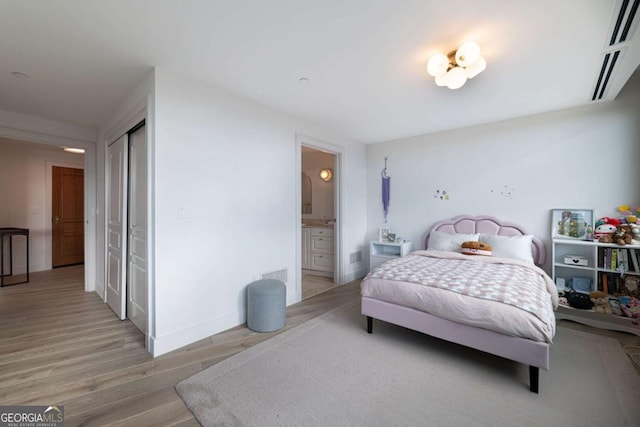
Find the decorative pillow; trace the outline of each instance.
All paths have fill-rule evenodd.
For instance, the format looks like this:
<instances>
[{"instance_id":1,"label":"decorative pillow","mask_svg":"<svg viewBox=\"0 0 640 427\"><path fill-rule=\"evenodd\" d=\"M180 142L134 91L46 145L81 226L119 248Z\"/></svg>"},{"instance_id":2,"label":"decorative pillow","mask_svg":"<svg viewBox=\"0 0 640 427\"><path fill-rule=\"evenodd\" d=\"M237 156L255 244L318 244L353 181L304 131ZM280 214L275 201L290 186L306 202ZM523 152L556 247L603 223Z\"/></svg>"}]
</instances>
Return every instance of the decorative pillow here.
<instances>
[{"instance_id":1,"label":"decorative pillow","mask_svg":"<svg viewBox=\"0 0 640 427\"><path fill-rule=\"evenodd\" d=\"M491 246L483 242L475 241L468 241L461 244L463 254L472 255L492 256L492 250Z\"/></svg>"},{"instance_id":2,"label":"decorative pillow","mask_svg":"<svg viewBox=\"0 0 640 427\"><path fill-rule=\"evenodd\" d=\"M479 237L479 234L454 234L433 230L430 232L427 250L432 250L462 253L461 246L462 243L468 241L478 241Z\"/></svg>"},{"instance_id":3,"label":"decorative pillow","mask_svg":"<svg viewBox=\"0 0 640 427\"><path fill-rule=\"evenodd\" d=\"M494 257L515 259L525 261L534 264L532 253L532 235L514 236L506 236L486 234L481 234L479 240L480 241L489 244L492 248L492 252Z\"/></svg>"}]
</instances>

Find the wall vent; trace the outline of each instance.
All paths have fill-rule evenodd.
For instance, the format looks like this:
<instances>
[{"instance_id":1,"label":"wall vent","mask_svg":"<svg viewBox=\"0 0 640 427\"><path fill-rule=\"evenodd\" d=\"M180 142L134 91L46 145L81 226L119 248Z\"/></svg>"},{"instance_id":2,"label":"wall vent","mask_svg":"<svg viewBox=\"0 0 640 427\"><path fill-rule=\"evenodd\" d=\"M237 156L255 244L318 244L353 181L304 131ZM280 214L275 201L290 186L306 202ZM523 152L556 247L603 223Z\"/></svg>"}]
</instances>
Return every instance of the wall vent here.
<instances>
[{"instance_id":1,"label":"wall vent","mask_svg":"<svg viewBox=\"0 0 640 427\"><path fill-rule=\"evenodd\" d=\"M602 99L615 66L619 57L621 50L616 50L618 51L606 53L603 58L603 63L600 72L592 97L592 101L594 101Z\"/></svg>"},{"instance_id":2,"label":"wall vent","mask_svg":"<svg viewBox=\"0 0 640 427\"><path fill-rule=\"evenodd\" d=\"M262 274L261 279L276 279L281 281L285 283L286 284L288 280L288 274L287 269L284 269L276 271Z\"/></svg>"},{"instance_id":3,"label":"wall vent","mask_svg":"<svg viewBox=\"0 0 640 427\"><path fill-rule=\"evenodd\" d=\"M602 62L598 77L596 81L591 100L596 101L603 99L606 92L607 86L614 72L616 65L619 61L621 55L626 47L626 43L631 37L637 26L638 9L640 6L640 0L619 0L617 4L619 5L619 9L612 24L612 29L611 36L608 42L608 49L603 53Z\"/></svg>"},{"instance_id":4,"label":"wall vent","mask_svg":"<svg viewBox=\"0 0 640 427\"><path fill-rule=\"evenodd\" d=\"M362 262L362 251L358 251L351 254L350 255L350 264L353 264Z\"/></svg>"}]
</instances>

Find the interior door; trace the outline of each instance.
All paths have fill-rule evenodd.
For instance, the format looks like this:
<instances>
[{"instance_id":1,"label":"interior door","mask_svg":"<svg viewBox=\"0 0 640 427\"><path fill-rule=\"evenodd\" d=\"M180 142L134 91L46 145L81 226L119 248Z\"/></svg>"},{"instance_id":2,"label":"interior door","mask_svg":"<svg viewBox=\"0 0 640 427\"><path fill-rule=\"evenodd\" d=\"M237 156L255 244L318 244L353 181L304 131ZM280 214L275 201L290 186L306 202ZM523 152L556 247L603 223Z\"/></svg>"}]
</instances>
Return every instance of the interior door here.
<instances>
[{"instance_id":1,"label":"interior door","mask_svg":"<svg viewBox=\"0 0 640 427\"><path fill-rule=\"evenodd\" d=\"M83 264L84 258L84 171L80 169L52 166L52 268L76 264Z\"/></svg>"},{"instance_id":2,"label":"interior door","mask_svg":"<svg viewBox=\"0 0 640 427\"><path fill-rule=\"evenodd\" d=\"M147 332L147 303L148 276L147 237L148 233L147 224L147 160L146 127L142 126L129 134L129 180L128 249L127 290L127 303L126 308L127 316L146 336Z\"/></svg>"},{"instance_id":3,"label":"interior door","mask_svg":"<svg viewBox=\"0 0 640 427\"><path fill-rule=\"evenodd\" d=\"M126 275L127 233L126 226L127 200L126 196L127 192L128 136L124 135L107 148L106 189L107 201L106 205L107 223L106 295L106 302L121 320L125 319L126 313L126 287Z\"/></svg>"}]
</instances>

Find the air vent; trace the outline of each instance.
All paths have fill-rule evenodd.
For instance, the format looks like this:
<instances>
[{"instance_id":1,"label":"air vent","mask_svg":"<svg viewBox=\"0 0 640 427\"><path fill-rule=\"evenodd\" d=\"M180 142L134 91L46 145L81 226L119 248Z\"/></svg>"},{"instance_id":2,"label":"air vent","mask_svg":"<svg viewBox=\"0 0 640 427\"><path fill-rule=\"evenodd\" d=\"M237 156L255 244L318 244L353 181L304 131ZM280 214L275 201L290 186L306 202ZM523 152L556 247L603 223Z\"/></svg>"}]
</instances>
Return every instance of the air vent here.
<instances>
[{"instance_id":1,"label":"air vent","mask_svg":"<svg viewBox=\"0 0 640 427\"><path fill-rule=\"evenodd\" d=\"M362 262L362 251L356 251L358 252L351 253L350 256L350 264L353 264Z\"/></svg>"},{"instance_id":2,"label":"air vent","mask_svg":"<svg viewBox=\"0 0 640 427\"><path fill-rule=\"evenodd\" d=\"M592 95L592 101L597 101L602 99L606 93L607 87L615 71L616 64L619 63L620 57L626 47L628 41L631 37L637 26L637 21L638 9L640 5L640 0L619 0L617 4L619 8L612 25L612 31L608 43L608 47L603 54L602 61L602 65L599 72Z\"/></svg>"},{"instance_id":3,"label":"air vent","mask_svg":"<svg viewBox=\"0 0 640 427\"><path fill-rule=\"evenodd\" d=\"M616 64L621 51L617 49L617 51L608 53L604 55L603 62L599 76L593 93L592 100L593 101L602 99L613 71Z\"/></svg>"},{"instance_id":4,"label":"air vent","mask_svg":"<svg viewBox=\"0 0 640 427\"><path fill-rule=\"evenodd\" d=\"M640 5L640 0L634 0L632 6L630 0L622 0L610 41L608 46L612 46L616 44L625 42L630 37L633 23L639 7Z\"/></svg>"},{"instance_id":5,"label":"air vent","mask_svg":"<svg viewBox=\"0 0 640 427\"><path fill-rule=\"evenodd\" d=\"M262 274L261 279L276 279L281 281L285 283L287 283L287 278L288 276L287 269L284 269L276 271Z\"/></svg>"}]
</instances>

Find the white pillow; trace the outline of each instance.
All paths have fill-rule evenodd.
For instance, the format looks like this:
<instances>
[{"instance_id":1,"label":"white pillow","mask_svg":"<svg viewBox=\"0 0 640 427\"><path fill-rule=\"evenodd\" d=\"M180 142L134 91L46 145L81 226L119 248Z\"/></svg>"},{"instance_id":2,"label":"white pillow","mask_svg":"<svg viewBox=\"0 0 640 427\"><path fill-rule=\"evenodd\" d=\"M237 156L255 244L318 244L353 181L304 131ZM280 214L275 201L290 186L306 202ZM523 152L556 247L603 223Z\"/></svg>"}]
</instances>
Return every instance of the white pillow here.
<instances>
[{"instance_id":1,"label":"white pillow","mask_svg":"<svg viewBox=\"0 0 640 427\"><path fill-rule=\"evenodd\" d=\"M427 249L432 250L462 253L461 243L468 241L478 241L480 235L478 233L474 234L455 234L431 230Z\"/></svg>"},{"instance_id":2,"label":"white pillow","mask_svg":"<svg viewBox=\"0 0 640 427\"><path fill-rule=\"evenodd\" d=\"M532 255L532 235L514 236L506 236L486 234L481 234L479 240L480 241L489 244L492 248L492 253L493 257L503 258L507 258L525 261L534 264L534 261Z\"/></svg>"}]
</instances>

